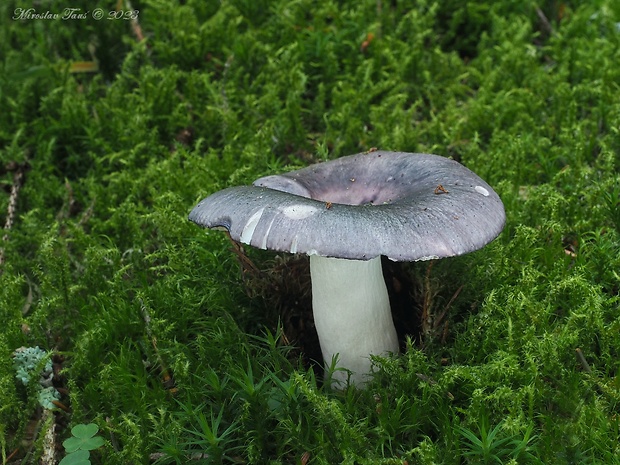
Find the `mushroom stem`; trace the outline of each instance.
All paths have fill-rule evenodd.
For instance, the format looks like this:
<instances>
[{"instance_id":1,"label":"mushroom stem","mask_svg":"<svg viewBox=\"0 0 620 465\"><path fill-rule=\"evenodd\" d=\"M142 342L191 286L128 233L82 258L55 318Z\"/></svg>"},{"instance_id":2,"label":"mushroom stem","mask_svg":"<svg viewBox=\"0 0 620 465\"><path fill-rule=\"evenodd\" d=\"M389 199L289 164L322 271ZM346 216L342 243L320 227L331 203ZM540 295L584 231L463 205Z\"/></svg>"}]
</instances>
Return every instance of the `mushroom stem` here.
<instances>
[{"instance_id":1,"label":"mushroom stem","mask_svg":"<svg viewBox=\"0 0 620 465\"><path fill-rule=\"evenodd\" d=\"M314 319L326 368L330 365L334 356L338 356L337 366L351 371L350 383L362 388L368 380L372 366L370 355L379 355L398 352L398 340L392 318L387 290L383 277L380 257L365 261L322 257L313 254L310 258ZM349 374L342 369L332 373L332 380L339 384L345 385Z\"/></svg>"}]
</instances>

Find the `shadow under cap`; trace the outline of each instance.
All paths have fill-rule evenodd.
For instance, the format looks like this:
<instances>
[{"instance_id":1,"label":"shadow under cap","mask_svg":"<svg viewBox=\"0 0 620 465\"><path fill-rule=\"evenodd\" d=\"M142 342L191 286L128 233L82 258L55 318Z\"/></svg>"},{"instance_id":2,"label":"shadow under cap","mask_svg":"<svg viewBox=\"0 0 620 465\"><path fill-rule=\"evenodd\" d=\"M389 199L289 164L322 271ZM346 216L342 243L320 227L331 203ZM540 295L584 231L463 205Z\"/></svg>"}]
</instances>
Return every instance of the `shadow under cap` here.
<instances>
[{"instance_id":1,"label":"shadow under cap","mask_svg":"<svg viewBox=\"0 0 620 465\"><path fill-rule=\"evenodd\" d=\"M232 187L213 194L199 203L189 215L190 220L206 228L225 227L234 240L263 249L349 259L368 260L383 254L394 261L414 261L460 255L479 249L498 236L505 224L505 212L500 198L489 185L474 173L456 161L435 155L377 151L344 157L287 173L258 179L253 186Z\"/></svg>"}]
</instances>

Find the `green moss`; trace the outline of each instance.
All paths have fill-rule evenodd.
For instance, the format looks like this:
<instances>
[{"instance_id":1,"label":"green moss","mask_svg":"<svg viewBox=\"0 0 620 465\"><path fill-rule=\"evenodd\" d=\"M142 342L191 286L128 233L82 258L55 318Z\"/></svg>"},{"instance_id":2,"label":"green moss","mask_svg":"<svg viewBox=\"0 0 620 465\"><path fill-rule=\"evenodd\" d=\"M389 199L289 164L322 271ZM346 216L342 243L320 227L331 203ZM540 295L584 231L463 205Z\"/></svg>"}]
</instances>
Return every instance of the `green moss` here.
<instances>
[{"instance_id":1,"label":"green moss","mask_svg":"<svg viewBox=\"0 0 620 465\"><path fill-rule=\"evenodd\" d=\"M182 463L204 452L224 463L299 463L308 453L312 463L479 463L474 440L492 432L505 448L502 458L519 457L525 463L617 463L619 386L620 161L619 12L616 2L473 2L281 1L166 2L147 0L133 3L145 41L137 42L130 21L5 20L0 27L0 184L0 219L4 224L13 176L9 162L28 162L30 167L18 196L15 222L0 245L5 257L0 282L0 442L3 458L20 445L37 402L37 393L17 384L10 356L19 346L36 347L62 354L56 382L68 389L60 401L71 406L71 424L96 422L104 436L117 438L92 454L94 463L149 463L151 453L165 452L159 463ZM222 233L206 233L186 221L187 212L205 195L231 185L247 184L259 176L373 148L439 153L461 161L488 181L502 197L507 211L506 229L494 243L466 257L405 267L412 284L415 313L425 304L437 316L449 306L441 325L424 338L414 333L400 357L376 360L378 373L366 391L327 392L284 335L273 300L259 298L274 286L246 292L253 280L241 277L236 257ZM247 252L268 279L274 272L274 254ZM99 73L70 73L69 64L96 59ZM4 18L33 5L10 1L0 7ZM36 9L61 10L65 5L50 1Z\"/></svg>"}]
</instances>

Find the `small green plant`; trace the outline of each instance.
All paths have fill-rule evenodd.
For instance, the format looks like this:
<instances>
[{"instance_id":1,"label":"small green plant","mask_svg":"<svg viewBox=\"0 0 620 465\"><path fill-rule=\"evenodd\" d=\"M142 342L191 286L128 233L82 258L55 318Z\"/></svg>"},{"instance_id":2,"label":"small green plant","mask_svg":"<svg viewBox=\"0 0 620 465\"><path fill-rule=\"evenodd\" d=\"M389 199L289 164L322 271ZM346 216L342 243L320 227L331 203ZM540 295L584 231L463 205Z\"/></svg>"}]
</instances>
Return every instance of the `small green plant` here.
<instances>
[{"instance_id":1,"label":"small green plant","mask_svg":"<svg viewBox=\"0 0 620 465\"><path fill-rule=\"evenodd\" d=\"M490 464L503 464L513 459L519 461L519 463L540 463L532 453L533 449L532 443L536 436L532 436L532 426L528 427L523 438L517 438L513 436L507 437L501 435L503 422L490 429L486 418L482 418L479 427L479 435L468 429L463 427L456 427L456 431L464 438L467 450L462 454L472 459L471 463Z\"/></svg>"},{"instance_id":2,"label":"small green plant","mask_svg":"<svg viewBox=\"0 0 620 465\"><path fill-rule=\"evenodd\" d=\"M68 454L60 461L59 465L90 465L90 451L101 447L105 442L102 437L95 434L100 430L96 424L91 423L89 424L78 424L71 429L72 436L63 442L63 446Z\"/></svg>"}]
</instances>

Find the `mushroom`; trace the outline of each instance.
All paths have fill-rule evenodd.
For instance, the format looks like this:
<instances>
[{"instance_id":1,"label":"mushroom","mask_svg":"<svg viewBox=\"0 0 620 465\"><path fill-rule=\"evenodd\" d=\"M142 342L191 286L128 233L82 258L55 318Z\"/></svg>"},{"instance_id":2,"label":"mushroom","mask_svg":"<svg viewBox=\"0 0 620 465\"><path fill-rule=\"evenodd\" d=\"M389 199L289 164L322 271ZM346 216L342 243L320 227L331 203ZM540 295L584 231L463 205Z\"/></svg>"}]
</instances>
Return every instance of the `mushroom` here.
<instances>
[{"instance_id":1,"label":"mushroom","mask_svg":"<svg viewBox=\"0 0 620 465\"><path fill-rule=\"evenodd\" d=\"M502 201L490 186L474 173L456 161L436 155L396 152L374 151L344 157L287 173L260 178L250 186L231 187L215 193L201 201L188 216L190 220L205 228L225 228L234 240L262 249L310 255L313 313L324 361L327 366L337 355L337 366L347 370L335 370L331 380L344 384L348 380L359 388L365 385L372 371L371 355L398 353L399 347L380 261L382 254L393 261L414 261L456 256L477 250L496 238L504 227L505 215Z\"/></svg>"}]
</instances>

